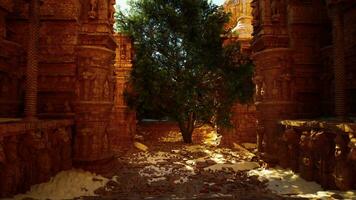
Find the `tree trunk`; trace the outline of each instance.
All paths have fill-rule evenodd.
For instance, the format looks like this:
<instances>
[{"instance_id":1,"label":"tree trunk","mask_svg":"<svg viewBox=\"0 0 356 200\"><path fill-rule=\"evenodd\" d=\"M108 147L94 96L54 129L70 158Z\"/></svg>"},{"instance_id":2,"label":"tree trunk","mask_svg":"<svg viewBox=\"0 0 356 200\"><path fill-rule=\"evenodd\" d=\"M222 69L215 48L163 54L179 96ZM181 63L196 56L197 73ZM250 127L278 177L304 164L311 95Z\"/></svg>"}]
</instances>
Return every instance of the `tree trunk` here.
<instances>
[{"instance_id":1,"label":"tree trunk","mask_svg":"<svg viewBox=\"0 0 356 200\"><path fill-rule=\"evenodd\" d=\"M189 144L193 143L192 142L192 132L182 132L182 135L184 143Z\"/></svg>"},{"instance_id":2,"label":"tree trunk","mask_svg":"<svg viewBox=\"0 0 356 200\"><path fill-rule=\"evenodd\" d=\"M184 143L189 144L193 143L192 142L192 134L194 130L195 116L195 114L193 113L189 113L188 120L184 121L183 120L179 120L179 125L182 135Z\"/></svg>"}]
</instances>

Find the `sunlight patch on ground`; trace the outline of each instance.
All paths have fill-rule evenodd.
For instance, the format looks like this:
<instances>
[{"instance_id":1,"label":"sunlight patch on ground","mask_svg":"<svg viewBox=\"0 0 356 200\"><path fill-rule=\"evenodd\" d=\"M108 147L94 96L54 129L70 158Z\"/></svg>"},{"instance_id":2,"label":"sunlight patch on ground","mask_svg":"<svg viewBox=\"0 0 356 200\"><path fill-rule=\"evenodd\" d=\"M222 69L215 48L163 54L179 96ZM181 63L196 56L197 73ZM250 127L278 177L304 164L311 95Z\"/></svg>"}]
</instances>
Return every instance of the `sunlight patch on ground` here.
<instances>
[{"instance_id":1,"label":"sunlight patch on ground","mask_svg":"<svg viewBox=\"0 0 356 200\"><path fill-rule=\"evenodd\" d=\"M167 179L166 177L173 174L176 174L178 178L173 183L184 183L188 181L188 177L195 174L194 169L192 166L179 162L174 162L170 165L159 166L161 165L159 164L170 163L172 159L178 156L174 153L170 153L158 151L159 152L141 152L134 155L130 162L130 163L147 164L148 165L139 170L139 176L148 178L146 183L151 184L155 182L163 181ZM181 177L186 177L185 179L181 179Z\"/></svg>"},{"instance_id":2,"label":"sunlight patch on ground","mask_svg":"<svg viewBox=\"0 0 356 200\"><path fill-rule=\"evenodd\" d=\"M71 170L67 171L63 171L59 173L48 182L32 186L30 190L25 194L19 194L14 197L15 200L20 200L25 198L40 199L49 199L53 200L70 199L83 196L95 196L97 195L93 192L97 189L103 187L108 183L109 179L103 177L92 173L81 170ZM115 180L115 177L112 179Z\"/></svg>"},{"instance_id":3,"label":"sunlight patch on ground","mask_svg":"<svg viewBox=\"0 0 356 200\"><path fill-rule=\"evenodd\" d=\"M192 137L194 142L199 143L201 143L208 146L217 146L220 144L222 136L221 135L217 133L216 129L215 129L208 125L204 125L204 126L195 129L195 130ZM166 135L159 137L158 141L160 142L171 143L181 142L182 140L182 134L181 132L176 130L171 130L173 131L169 131Z\"/></svg>"},{"instance_id":4,"label":"sunlight patch on ground","mask_svg":"<svg viewBox=\"0 0 356 200\"><path fill-rule=\"evenodd\" d=\"M257 162L240 161L240 160L249 156L243 156L244 152L235 152L227 148L218 148L206 145L189 145L179 149L173 149L168 152L156 151L158 152L143 152L135 153L130 159L129 163L145 164L146 166L139 170L139 175L146 178L149 185L155 182L164 181L170 176L174 177L171 181L175 184L179 184L188 182L191 176L196 175L197 170L201 169L205 171L231 171L236 172L254 169L260 167Z\"/></svg>"},{"instance_id":5,"label":"sunlight patch on ground","mask_svg":"<svg viewBox=\"0 0 356 200\"><path fill-rule=\"evenodd\" d=\"M203 142L205 145L212 146L218 146L220 144L222 136L217 133L216 130L206 129L205 132L205 139L204 137Z\"/></svg>"},{"instance_id":6,"label":"sunlight patch on ground","mask_svg":"<svg viewBox=\"0 0 356 200\"><path fill-rule=\"evenodd\" d=\"M242 162L238 162L234 164L223 164L219 163L208 167L204 168L204 170L219 171L227 170L231 170L235 172L249 170L254 169L259 167L259 164L255 162L251 162L243 161Z\"/></svg>"},{"instance_id":7,"label":"sunlight patch on ground","mask_svg":"<svg viewBox=\"0 0 356 200\"><path fill-rule=\"evenodd\" d=\"M147 152L142 152L134 154L133 158L130 161L130 163L147 164L157 164L161 162L167 162L169 159L174 158L174 154L172 154L165 152L158 151L158 152L153 153Z\"/></svg>"},{"instance_id":8,"label":"sunlight patch on ground","mask_svg":"<svg viewBox=\"0 0 356 200\"><path fill-rule=\"evenodd\" d=\"M294 173L293 171L279 168L272 168L270 169L260 168L258 169L252 170L248 172L249 176L258 176L260 181L267 181L267 187L271 190L278 194L283 195L289 196L306 198L327 199L333 199L331 196L336 194L342 196L346 199L356 199L356 191L341 192L339 191L323 191L322 187L318 184L314 182L309 182L302 179L299 175Z\"/></svg>"},{"instance_id":9,"label":"sunlight patch on ground","mask_svg":"<svg viewBox=\"0 0 356 200\"><path fill-rule=\"evenodd\" d=\"M173 143L182 141L182 137L180 132L178 131L169 131L169 133L165 136L159 138L159 140L160 142Z\"/></svg>"}]
</instances>

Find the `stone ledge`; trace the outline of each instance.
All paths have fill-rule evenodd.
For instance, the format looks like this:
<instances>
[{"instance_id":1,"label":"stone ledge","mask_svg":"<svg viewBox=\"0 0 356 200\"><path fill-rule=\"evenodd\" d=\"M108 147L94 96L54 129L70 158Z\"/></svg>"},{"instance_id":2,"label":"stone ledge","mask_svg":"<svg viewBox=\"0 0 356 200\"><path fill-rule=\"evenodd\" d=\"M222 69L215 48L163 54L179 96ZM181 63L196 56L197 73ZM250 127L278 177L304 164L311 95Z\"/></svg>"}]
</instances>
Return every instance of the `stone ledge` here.
<instances>
[{"instance_id":1,"label":"stone ledge","mask_svg":"<svg viewBox=\"0 0 356 200\"><path fill-rule=\"evenodd\" d=\"M39 120L35 122L29 122L21 121L21 119L13 119L9 121L1 120L7 123L0 123L0 138L17 135L24 134L29 131L38 130L51 129L55 128L62 127L70 126L74 124L73 120L64 119L66 120Z\"/></svg>"},{"instance_id":2,"label":"stone ledge","mask_svg":"<svg viewBox=\"0 0 356 200\"><path fill-rule=\"evenodd\" d=\"M331 120L283 120L279 122L279 123L284 126L291 127L301 130L320 129L332 132L341 133L348 133L352 134L356 136L356 122L338 122Z\"/></svg>"}]
</instances>

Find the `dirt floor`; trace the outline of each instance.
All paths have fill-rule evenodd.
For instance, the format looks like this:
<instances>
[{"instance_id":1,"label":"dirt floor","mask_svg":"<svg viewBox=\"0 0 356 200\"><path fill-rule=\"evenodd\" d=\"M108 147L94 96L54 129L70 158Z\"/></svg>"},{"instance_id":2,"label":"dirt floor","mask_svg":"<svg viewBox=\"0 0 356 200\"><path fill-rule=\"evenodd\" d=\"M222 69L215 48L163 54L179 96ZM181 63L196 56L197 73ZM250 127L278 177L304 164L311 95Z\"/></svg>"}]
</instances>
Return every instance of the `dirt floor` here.
<instances>
[{"instance_id":1,"label":"dirt floor","mask_svg":"<svg viewBox=\"0 0 356 200\"><path fill-rule=\"evenodd\" d=\"M54 200L70 199L83 200L139 200L143 199L164 200L205 199L218 199L227 200L231 199L244 200L269 200L292 199L356 199L356 191L324 191L319 184L312 182L307 182L298 175L290 170L276 167L269 167L254 154L256 150L254 144L246 143L239 143L231 138L227 143L225 136L225 141L210 127L203 127L193 135L193 144L187 145L182 143L179 131L173 130L160 133L154 132L141 132L135 136L135 143L117 156L117 168L113 172L114 176L109 179L96 174L77 169L60 172L48 182L34 186L25 194L16 195L12 200L30 200L34 199L43 200L49 199Z\"/></svg>"},{"instance_id":2,"label":"dirt floor","mask_svg":"<svg viewBox=\"0 0 356 200\"><path fill-rule=\"evenodd\" d=\"M129 149L123 157L119 158L120 166L114 181L110 181L107 186L96 191L100 196L96 197L86 197L83 199L153 199L157 200L170 199L239 199L244 200L293 199L276 195L266 188L265 183L258 180L256 176L248 176L246 172L250 169L256 168L263 164L251 153L243 149L217 147L215 143L220 139L216 135L208 133L209 129L194 138L195 144L191 145L185 145L180 142L181 139L179 134L172 132L166 135L142 135L137 138L136 148Z\"/></svg>"}]
</instances>

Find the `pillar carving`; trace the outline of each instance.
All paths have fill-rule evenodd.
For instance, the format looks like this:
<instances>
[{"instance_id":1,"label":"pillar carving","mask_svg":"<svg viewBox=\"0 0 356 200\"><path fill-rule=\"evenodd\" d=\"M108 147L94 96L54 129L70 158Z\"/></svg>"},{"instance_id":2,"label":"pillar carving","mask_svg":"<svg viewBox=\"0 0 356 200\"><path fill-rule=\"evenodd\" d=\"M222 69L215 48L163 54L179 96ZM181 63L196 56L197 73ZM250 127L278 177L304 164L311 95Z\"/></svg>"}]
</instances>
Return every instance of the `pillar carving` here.
<instances>
[{"instance_id":1,"label":"pillar carving","mask_svg":"<svg viewBox=\"0 0 356 200\"><path fill-rule=\"evenodd\" d=\"M346 80L345 58L344 39L344 30L343 13L340 5L336 4L339 3L334 1L329 6L329 15L331 16L333 28L333 56L334 64L333 71L334 69L335 91L335 113L337 117L341 120L346 120Z\"/></svg>"},{"instance_id":2,"label":"pillar carving","mask_svg":"<svg viewBox=\"0 0 356 200\"><path fill-rule=\"evenodd\" d=\"M115 73L116 85L114 93L114 106L112 112L113 113L111 121L110 141L112 142L112 146L116 153L122 153L127 150L130 146L132 142L132 138L136 131L136 115L135 111L130 109L127 105L125 98L125 92L128 92L129 87L129 80L130 74L132 70L132 54L133 54L131 38L123 34L118 33L114 35L117 45L115 61Z\"/></svg>"},{"instance_id":3,"label":"pillar carving","mask_svg":"<svg viewBox=\"0 0 356 200\"><path fill-rule=\"evenodd\" d=\"M30 21L29 30L29 36L27 56L26 79L26 85L25 108L25 118L28 120L36 120L37 110L38 74L38 55L39 51L38 47L40 23L39 12L41 0L29 0L29 23Z\"/></svg>"},{"instance_id":4,"label":"pillar carving","mask_svg":"<svg viewBox=\"0 0 356 200\"><path fill-rule=\"evenodd\" d=\"M113 93L114 85L112 77L113 76L112 63L114 56L114 52L111 50L106 48L90 46L81 46L77 48L78 64L78 70L76 88L76 102L74 108L76 115L76 136L74 150L74 162L78 165L91 170L101 172L101 167L108 167L106 166L97 166L95 162L104 161L102 162L110 161L113 157L109 144L108 131L110 114L113 104Z\"/></svg>"},{"instance_id":5,"label":"pillar carving","mask_svg":"<svg viewBox=\"0 0 356 200\"><path fill-rule=\"evenodd\" d=\"M254 81L256 85L256 93L255 98L256 102L258 125L257 129L259 140L259 149L268 154L275 155L279 149L279 145L276 141L280 140L280 136L277 132L278 126L277 122L282 119L287 118L292 118L296 108L295 95L295 77L293 67L292 51L287 48L275 48L273 49L266 50L253 54L252 59L254 60L256 69L255 74Z\"/></svg>"},{"instance_id":6,"label":"pillar carving","mask_svg":"<svg viewBox=\"0 0 356 200\"><path fill-rule=\"evenodd\" d=\"M83 23L78 38L78 45L76 49L77 62L75 94L76 98L73 108L75 113L76 125L76 136L74 139L74 165L81 167L88 170L103 174L106 174L113 171L115 160L110 141L110 122L114 101L116 81L114 75L114 61L116 44L112 34L112 28L109 18L110 9L112 1L105 0L86 0L87 4L82 4L82 10L83 14L81 20Z\"/></svg>"},{"instance_id":7,"label":"pillar carving","mask_svg":"<svg viewBox=\"0 0 356 200\"><path fill-rule=\"evenodd\" d=\"M352 161L348 155L350 155L350 149L348 145L349 141L349 138L344 135L338 134L335 139L335 164L334 173L335 183L338 188L342 190L349 190L353 188L355 181L353 178L355 175L355 171L353 168Z\"/></svg>"},{"instance_id":8,"label":"pillar carving","mask_svg":"<svg viewBox=\"0 0 356 200\"><path fill-rule=\"evenodd\" d=\"M287 5L284 0L276 1L278 0L269 1L271 0L253 0L251 3L253 20L252 21L253 30L252 51L256 52L264 49L285 47L286 49L289 44L289 40L287 31L286 22L287 17L286 14ZM273 11L273 17L272 14L272 9Z\"/></svg>"}]
</instances>

